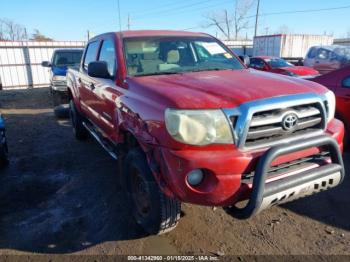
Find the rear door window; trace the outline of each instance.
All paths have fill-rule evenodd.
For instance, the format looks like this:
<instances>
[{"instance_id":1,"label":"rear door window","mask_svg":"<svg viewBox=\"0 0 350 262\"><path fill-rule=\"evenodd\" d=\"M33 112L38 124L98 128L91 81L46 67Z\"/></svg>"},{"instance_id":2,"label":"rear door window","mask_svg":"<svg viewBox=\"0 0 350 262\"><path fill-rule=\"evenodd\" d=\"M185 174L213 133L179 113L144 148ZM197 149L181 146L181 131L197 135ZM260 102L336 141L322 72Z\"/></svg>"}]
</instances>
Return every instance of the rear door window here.
<instances>
[{"instance_id":1,"label":"rear door window","mask_svg":"<svg viewBox=\"0 0 350 262\"><path fill-rule=\"evenodd\" d=\"M250 62L250 67L257 69L263 69L265 64L264 63L262 59L254 58L252 58Z\"/></svg>"},{"instance_id":2,"label":"rear door window","mask_svg":"<svg viewBox=\"0 0 350 262\"><path fill-rule=\"evenodd\" d=\"M107 39L109 40L104 40L101 49L99 59L99 61L105 61L107 64L109 73L111 77L114 77L115 76L116 68L116 54L113 40Z\"/></svg>"},{"instance_id":3,"label":"rear door window","mask_svg":"<svg viewBox=\"0 0 350 262\"><path fill-rule=\"evenodd\" d=\"M84 69L87 70L90 62L96 61L97 53L99 46L100 43L97 40L96 42L92 42L88 45L84 60Z\"/></svg>"}]
</instances>

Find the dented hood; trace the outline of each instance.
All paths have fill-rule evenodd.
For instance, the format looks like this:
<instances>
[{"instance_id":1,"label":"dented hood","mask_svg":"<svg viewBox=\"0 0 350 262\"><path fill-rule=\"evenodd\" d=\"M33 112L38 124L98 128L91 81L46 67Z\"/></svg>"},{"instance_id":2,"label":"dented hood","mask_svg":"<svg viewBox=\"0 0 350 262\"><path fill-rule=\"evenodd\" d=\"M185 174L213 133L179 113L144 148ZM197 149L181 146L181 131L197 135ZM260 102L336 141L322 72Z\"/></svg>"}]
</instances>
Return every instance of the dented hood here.
<instances>
[{"instance_id":1,"label":"dented hood","mask_svg":"<svg viewBox=\"0 0 350 262\"><path fill-rule=\"evenodd\" d=\"M185 109L233 108L247 102L279 96L291 95L305 93L324 93L328 90L321 85L308 81L276 74L263 72L251 69L245 69L243 70L235 70L213 71L186 73L180 74L132 77L127 80L130 88L136 88L139 95L146 97L158 103L162 103L162 99L166 106Z\"/></svg>"}]
</instances>

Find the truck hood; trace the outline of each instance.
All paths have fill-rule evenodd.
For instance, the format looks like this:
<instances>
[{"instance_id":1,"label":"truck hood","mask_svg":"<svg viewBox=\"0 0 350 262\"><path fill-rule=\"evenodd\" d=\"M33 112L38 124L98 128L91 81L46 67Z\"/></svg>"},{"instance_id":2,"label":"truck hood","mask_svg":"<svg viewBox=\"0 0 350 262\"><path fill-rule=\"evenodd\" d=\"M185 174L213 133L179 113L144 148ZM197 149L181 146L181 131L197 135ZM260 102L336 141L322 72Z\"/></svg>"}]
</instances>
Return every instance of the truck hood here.
<instances>
[{"instance_id":1,"label":"truck hood","mask_svg":"<svg viewBox=\"0 0 350 262\"><path fill-rule=\"evenodd\" d=\"M165 106L187 109L214 108L229 108L236 107L246 102L280 96L291 95L305 93L325 93L328 89L316 83L304 80L271 73L262 72L251 69L245 69L243 70L212 71L188 73L172 75L164 75L137 77L133 77L128 79L129 88L137 88L136 93L153 101L166 104Z\"/></svg>"},{"instance_id":2,"label":"truck hood","mask_svg":"<svg viewBox=\"0 0 350 262\"><path fill-rule=\"evenodd\" d=\"M295 66L291 67L282 67L281 69L287 72L291 72L299 76L312 76L319 75L319 72L316 70L312 68L303 66Z\"/></svg>"},{"instance_id":3,"label":"truck hood","mask_svg":"<svg viewBox=\"0 0 350 262\"><path fill-rule=\"evenodd\" d=\"M55 76L66 76L67 68L68 67L52 67L52 74Z\"/></svg>"}]
</instances>

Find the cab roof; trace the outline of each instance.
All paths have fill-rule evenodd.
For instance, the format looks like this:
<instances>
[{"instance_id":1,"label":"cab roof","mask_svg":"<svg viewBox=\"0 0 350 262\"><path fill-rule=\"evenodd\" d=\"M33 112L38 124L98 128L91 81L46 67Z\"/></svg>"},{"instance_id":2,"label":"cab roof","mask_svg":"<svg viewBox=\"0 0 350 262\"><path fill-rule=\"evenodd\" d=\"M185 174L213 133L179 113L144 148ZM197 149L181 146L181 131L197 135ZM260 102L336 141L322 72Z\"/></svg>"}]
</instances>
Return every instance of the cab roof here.
<instances>
[{"instance_id":1,"label":"cab roof","mask_svg":"<svg viewBox=\"0 0 350 262\"><path fill-rule=\"evenodd\" d=\"M122 36L122 38L150 37L155 36L155 37L160 36L173 36L202 37L209 37L209 35L204 33L190 32L184 31L164 30L131 30L129 31L111 32L100 35L97 36L92 39L91 40L102 37L101 36L114 34L118 36Z\"/></svg>"}]
</instances>

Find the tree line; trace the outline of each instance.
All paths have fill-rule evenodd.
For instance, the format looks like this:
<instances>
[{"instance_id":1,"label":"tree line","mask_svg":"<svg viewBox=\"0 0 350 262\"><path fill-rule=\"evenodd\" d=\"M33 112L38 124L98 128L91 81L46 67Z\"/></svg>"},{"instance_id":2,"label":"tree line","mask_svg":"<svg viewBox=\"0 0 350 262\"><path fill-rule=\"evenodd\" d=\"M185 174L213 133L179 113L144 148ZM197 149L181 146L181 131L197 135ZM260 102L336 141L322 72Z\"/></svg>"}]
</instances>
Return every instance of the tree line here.
<instances>
[{"instance_id":1,"label":"tree line","mask_svg":"<svg viewBox=\"0 0 350 262\"><path fill-rule=\"evenodd\" d=\"M53 41L53 39L46 36L42 34L39 30L35 29L34 30L31 34L28 34L27 28L24 26L13 21L9 19L0 18L0 41L25 41L29 40L32 41Z\"/></svg>"}]
</instances>

